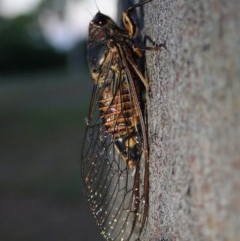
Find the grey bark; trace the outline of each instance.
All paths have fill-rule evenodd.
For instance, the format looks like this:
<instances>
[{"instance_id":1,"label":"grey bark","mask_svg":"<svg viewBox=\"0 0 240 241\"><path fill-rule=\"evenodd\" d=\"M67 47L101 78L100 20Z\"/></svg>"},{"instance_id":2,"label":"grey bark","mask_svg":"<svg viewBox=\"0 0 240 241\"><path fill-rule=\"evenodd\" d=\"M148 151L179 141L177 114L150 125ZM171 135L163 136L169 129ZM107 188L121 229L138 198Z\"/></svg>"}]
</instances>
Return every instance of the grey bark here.
<instances>
[{"instance_id":1,"label":"grey bark","mask_svg":"<svg viewBox=\"0 0 240 241\"><path fill-rule=\"evenodd\" d=\"M150 156L150 202L148 223L143 240L156 240L206 241L211 240L222 241L239 240L240 234L240 45L240 2L236 0L184 0L154 0L144 6L145 10L143 33L149 35L157 43L162 43L166 40L167 49L159 51L147 51L146 56L146 65L152 92L148 105Z\"/></svg>"}]
</instances>

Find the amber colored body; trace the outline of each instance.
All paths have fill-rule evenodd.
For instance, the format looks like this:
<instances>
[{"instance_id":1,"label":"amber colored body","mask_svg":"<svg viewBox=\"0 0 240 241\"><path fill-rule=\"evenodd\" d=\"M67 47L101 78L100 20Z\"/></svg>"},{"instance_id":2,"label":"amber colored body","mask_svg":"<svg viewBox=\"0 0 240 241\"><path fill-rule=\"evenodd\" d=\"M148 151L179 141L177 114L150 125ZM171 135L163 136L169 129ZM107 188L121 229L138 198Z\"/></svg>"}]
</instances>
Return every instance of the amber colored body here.
<instances>
[{"instance_id":1,"label":"amber colored body","mask_svg":"<svg viewBox=\"0 0 240 241\"><path fill-rule=\"evenodd\" d=\"M145 114L145 101L142 96L142 90L148 91L148 84L138 60L142 58L142 49L157 49L149 47L142 48L135 43L133 38L136 34L137 29L130 15L131 10L150 1L148 0L131 7L123 13L124 30L117 26L111 18L99 12L95 16L89 25L88 59L91 76L93 83L93 91L87 121L87 126L82 151L82 176L86 193L91 209L102 234L108 240L138 240L145 224L148 212L149 172L147 128Z\"/></svg>"}]
</instances>

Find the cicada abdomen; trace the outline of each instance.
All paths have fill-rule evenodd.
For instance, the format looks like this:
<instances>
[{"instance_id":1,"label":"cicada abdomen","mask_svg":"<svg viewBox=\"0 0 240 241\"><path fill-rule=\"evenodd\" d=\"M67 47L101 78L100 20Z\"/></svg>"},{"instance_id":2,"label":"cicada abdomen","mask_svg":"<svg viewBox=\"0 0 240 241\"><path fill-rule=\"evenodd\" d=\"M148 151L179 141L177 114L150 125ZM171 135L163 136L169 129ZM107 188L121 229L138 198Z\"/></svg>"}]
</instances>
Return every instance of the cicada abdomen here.
<instances>
[{"instance_id":1,"label":"cicada abdomen","mask_svg":"<svg viewBox=\"0 0 240 241\"><path fill-rule=\"evenodd\" d=\"M88 59L93 85L93 89L89 111L87 118L87 124L82 151L82 176L85 190L91 209L103 236L108 240L137 240L140 236L145 223L148 211L148 192L149 184L148 177L149 173L148 166L148 147L145 112L145 101L142 94L143 89L148 90L148 83L138 62L141 57L142 48L138 47L133 40L136 28L129 14L136 7L150 1L148 0L131 7L123 13L123 21L125 29L119 28L112 19L102 13L98 12L90 23L89 29L88 52Z\"/></svg>"},{"instance_id":2,"label":"cicada abdomen","mask_svg":"<svg viewBox=\"0 0 240 241\"><path fill-rule=\"evenodd\" d=\"M138 112L135 101L131 95L124 71L124 69L120 69L118 73L122 79L115 93L113 93L110 86L105 86L99 100L99 108L102 120L104 125L106 129L106 133L110 134L114 142L115 147L119 152L123 159L127 162L127 166L133 169L141 156L142 152L142 133Z\"/></svg>"}]
</instances>

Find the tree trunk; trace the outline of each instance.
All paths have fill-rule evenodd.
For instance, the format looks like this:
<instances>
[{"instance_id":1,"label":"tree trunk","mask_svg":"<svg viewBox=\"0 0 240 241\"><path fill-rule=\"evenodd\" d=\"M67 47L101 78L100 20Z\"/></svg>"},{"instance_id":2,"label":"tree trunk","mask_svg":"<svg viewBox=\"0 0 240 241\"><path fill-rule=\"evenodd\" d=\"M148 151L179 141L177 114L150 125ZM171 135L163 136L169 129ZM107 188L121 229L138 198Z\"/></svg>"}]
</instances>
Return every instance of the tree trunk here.
<instances>
[{"instance_id":1,"label":"tree trunk","mask_svg":"<svg viewBox=\"0 0 240 241\"><path fill-rule=\"evenodd\" d=\"M207 0L203 1L191 0L154 0L144 6L145 10L143 34L150 36L154 42L159 43L166 41L166 48L159 51L147 51L146 56L147 70L151 87L151 95L148 107L150 155L150 202L148 223L144 240L161 240L204 241L211 240L222 241L239 240L240 234L240 45L240 4L238 0Z\"/></svg>"}]
</instances>

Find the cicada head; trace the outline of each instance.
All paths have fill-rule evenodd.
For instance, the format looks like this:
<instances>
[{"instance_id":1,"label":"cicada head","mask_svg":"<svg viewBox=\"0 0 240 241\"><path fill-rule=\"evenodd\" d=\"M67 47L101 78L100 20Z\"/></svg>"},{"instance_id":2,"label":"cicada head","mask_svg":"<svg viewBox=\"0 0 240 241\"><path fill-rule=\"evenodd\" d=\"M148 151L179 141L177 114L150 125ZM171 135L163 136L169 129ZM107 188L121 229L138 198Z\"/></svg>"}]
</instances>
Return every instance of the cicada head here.
<instances>
[{"instance_id":1,"label":"cicada head","mask_svg":"<svg viewBox=\"0 0 240 241\"><path fill-rule=\"evenodd\" d=\"M99 42L101 41L105 41L109 39L110 31L111 33L112 29L117 27L117 26L113 20L109 17L105 15L100 12L98 12L95 16L90 23L89 28L89 42L95 41Z\"/></svg>"},{"instance_id":2,"label":"cicada head","mask_svg":"<svg viewBox=\"0 0 240 241\"><path fill-rule=\"evenodd\" d=\"M100 27L113 24L115 25L114 21L109 17L105 15L100 12L98 12L94 17L92 21L90 22L90 26L93 25Z\"/></svg>"}]
</instances>

